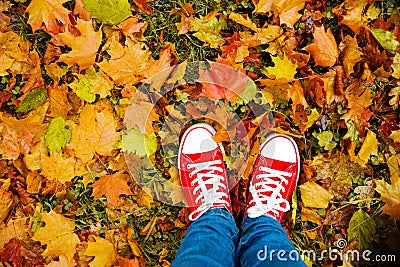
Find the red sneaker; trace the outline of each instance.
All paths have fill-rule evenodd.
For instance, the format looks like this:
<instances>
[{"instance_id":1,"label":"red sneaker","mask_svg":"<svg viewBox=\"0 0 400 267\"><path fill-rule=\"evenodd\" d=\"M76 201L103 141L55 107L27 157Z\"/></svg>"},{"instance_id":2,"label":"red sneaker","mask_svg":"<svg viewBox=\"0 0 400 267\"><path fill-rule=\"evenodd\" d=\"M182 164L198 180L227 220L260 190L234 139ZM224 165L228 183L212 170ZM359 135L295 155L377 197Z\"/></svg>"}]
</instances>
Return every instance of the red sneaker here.
<instances>
[{"instance_id":1,"label":"red sneaker","mask_svg":"<svg viewBox=\"0 0 400 267\"><path fill-rule=\"evenodd\" d=\"M289 201L296 186L299 176L300 162L298 148L294 140L288 136L274 133L267 137L267 140L261 145L260 152L255 161L253 169L252 177L250 182L247 214L251 218L255 218L265 214L274 218L281 222L284 214L290 209Z\"/></svg>"},{"instance_id":2,"label":"red sneaker","mask_svg":"<svg viewBox=\"0 0 400 267\"><path fill-rule=\"evenodd\" d=\"M179 150L178 159L180 178L184 193L189 205L191 212L189 219L193 221L211 208L224 208L232 213L226 170L223 160L223 146L212 139L215 131L210 125L203 123L193 125L187 129L182 138Z\"/></svg>"}]
</instances>

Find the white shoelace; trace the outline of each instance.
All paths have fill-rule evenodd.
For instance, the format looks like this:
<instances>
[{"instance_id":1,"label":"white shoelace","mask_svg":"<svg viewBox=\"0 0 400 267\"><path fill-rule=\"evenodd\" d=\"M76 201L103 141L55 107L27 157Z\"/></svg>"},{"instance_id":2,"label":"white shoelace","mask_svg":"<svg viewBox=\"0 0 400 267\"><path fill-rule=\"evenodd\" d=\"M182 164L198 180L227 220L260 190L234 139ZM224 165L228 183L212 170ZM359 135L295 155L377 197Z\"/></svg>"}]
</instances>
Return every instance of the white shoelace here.
<instances>
[{"instance_id":1,"label":"white shoelace","mask_svg":"<svg viewBox=\"0 0 400 267\"><path fill-rule=\"evenodd\" d=\"M290 177L292 173L277 170L266 167L259 167L260 170L264 172L264 173L257 175L256 178L260 178L260 181L254 184L250 183L249 189L251 194L253 198L250 202L250 207L248 210L248 216L251 218L255 218L265 214L268 212L272 212L274 215L278 215L280 211L281 212L285 212L289 210L290 206L288 201L282 197L282 193L286 191L282 184L288 184L288 180L283 176ZM268 196L265 193L270 192L272 193ZM278 178L280 181L276 180L270 178ZM284 204L282 208L282 204Z\"/></svg>"},{"instance_id":2,"label":"white shoelace","mask_svg":"<svg viewBox=\"0 0 400 267\"><path fill-rule=\"evenodd\" d=\"M189 215L189 219L192 221L203 214L208 210L215 204L223 204L230 205L227 201L221 198L228 197L227 193L219 191L219 186L226 190L226 185L223 183L224 177L221 175L214 173L215 171L222 172L223 168L217 166L223 163L221 160L215 160L213 161L204 162L192 164L188 164L187 167L189 169L193 168L194 170L189 173L189 177L196 175L198 176L191 182L191 186L197 185L193 191L193 195L199 190L199 196L195 199L195 203L199 203L201 200L201 205L197 207L195 211L194 211ZM207 189L207 185L211 185L213 186ZM206 172L199 173L206 170Z\"/></svg>"}]
</instances>

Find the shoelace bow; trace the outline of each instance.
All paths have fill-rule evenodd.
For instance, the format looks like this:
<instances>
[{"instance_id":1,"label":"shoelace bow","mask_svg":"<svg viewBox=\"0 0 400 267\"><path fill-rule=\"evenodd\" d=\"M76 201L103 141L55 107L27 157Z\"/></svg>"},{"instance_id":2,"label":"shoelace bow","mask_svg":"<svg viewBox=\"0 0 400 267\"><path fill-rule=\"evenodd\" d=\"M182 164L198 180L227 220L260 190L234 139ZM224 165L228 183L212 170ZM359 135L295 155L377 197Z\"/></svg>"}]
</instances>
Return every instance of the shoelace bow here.
<instances>
[{"instance_id":1,"label":"shoelace bow","mask_svg":"<svg viewBox=\"0 0 400 267\"><path fill-rule=\"evenodd\" d=\"M195 203L199 203L201 200L201 205L196 208L189 216L189 220L194 220L203 214L208 210L215 204L223 204L230 205L227 201L222 198L228 197L227 193L220 191L219 186L226 190L226 185L221 182L225 179L222 175L214 173L215 171L222 172L224 168L217 166L222 164L222 160L215 160L211 161L191 164L186 165L188 169L194 168L194 170L189 173L189 177L196 175L198 176L191 181L191 186L195 186L197 184L193 191L193 195L194 194L199 191L199 196L195 199ZM209 189L207 185L212 185ZM208 172L201 172L206 171Z\"/></svg>"},{"instance_id":2,"label":"shoelace bow","mask_svg":"<svg viewBox=\"0 0 400 267\"><path fill-rule=\"evenodd\" d=\"M250 207L248 210L248 216L252 218L258 217L268 212L272 212L276 216L281 212L285 212L289 210L290 206L288 201L281 196L285 192L285 188L282 184L288 184L288 180L284 176L290 177L292 173L277 170L266 167L259 167L259 170L265 172L255 176L261 180L254 184L250 183L249 189L251 194L253 198L250 202ZM277 178L280 180L276 180L270 178ZM263 193L267 193L271 191L270 195Z\"/></svg>"}]
</instances>

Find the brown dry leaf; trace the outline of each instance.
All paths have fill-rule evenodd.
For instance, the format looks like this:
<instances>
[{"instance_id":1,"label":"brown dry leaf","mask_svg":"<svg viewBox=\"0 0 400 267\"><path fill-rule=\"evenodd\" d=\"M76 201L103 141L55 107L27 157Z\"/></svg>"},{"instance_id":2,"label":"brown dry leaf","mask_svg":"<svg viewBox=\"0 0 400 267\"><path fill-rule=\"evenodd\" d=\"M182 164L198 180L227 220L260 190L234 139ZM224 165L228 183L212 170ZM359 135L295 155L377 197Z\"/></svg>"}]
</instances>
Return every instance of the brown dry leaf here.
<instances>
[{"instance_id":1,"label":"brown dry leaf","mask_svg":"<svg viewBox=\"0 0 400 267\"><path fill-rule=\"evenodd\" d=\"M93 189L92 195L96 198L95 199L99 198L104 195L107 197L107 202L115 206L117 206L120 202L119 196L122 194L129 195L133 194L130 188L127 184L127 179L130 175L119 173L110 175L106 175L102 177L92 185Z\"/></svg>"},{"instance_id":2,"label":"brown dry leaf","mask_svg":"<svg viewBox=\"0 0 400 267\"><path fill-rule=\"evenodd\" d=\"M395 221L400 220L400 186L399 165L400 155L399 154L392 156L388 159L388 163L390 171L391 177L391 184L386 183L384 180L375 180L376 187L376 191L381 195L380 199L386 203L382 210L384 214L389 214L391 218Z\"/></svg>"},{"instance_id":3,"label":"brown dry leaf","mask_svg":"<svg viewBox=\"0 0 400 267\"><path fill-rule=\"evenodd\" d=\"M100 237L93 237L95 238L95 242L88 242L88 246L84 253L85 255L90 256L94 256L94 258L89 264L90 267L109 267L113 265L116 259L117 255L117 254L112 243L107 240Z\"/></svg>"},{"instance_id":4,"label":"brown dry leaf","mask_svg":"<svg viewBox=\"0 0 400 267\"><path fill-rule=\"evenodd\" d=\"M362 14L365 7L368 3L368 1L366 0L352 1L354 0L347 0L343 2L343 4L333 9L333 11L336 15L338 18L340 26L342 24L348 26L354 33L359 34L364 25L362 25L363 19L363 18Z\"/></svg>"},{"instance_id":5,"label":"brown dry leaf","mask_svg":"<svg viewBox=\"0 0 400 267\"><path fill-rule=\"evenodd\" d=\"M101 70L111 77L116 85L129 84L135 85L146 77L143 72L147 69L147 64L151 57L151 53L144 44L128 39L126 41L126 45L124 46L117 40L113 38L106 51L110 55L110 59L105 59L98 64Z\"/></svg>"},{"instance_id":6,"label":"brown dry leaf","mask_svg":"<svg viewBox=\"0 0 400 267\"><path fill-rule=\"evenodd\" d=\"M67 146L74 150L77 157L79 158L85 163L89 161L93 158L95 152L101 155L110 156L113 149L115 149L115 144L120 140L120 134L116 132L117 123L114 117L113 111L109 102L98 102L94 105L86 104L80 113L79 124L73 126L73 129L71 141Z\"/></svg>"},{"instance_id":7,"label":"brown dry leaf","mask_svg":"<svg viewBox=\"0 0 400 267\"><path fill-rule=\"evenodd\" d=\"M78 36L75 35L76 31L69 30L68 32L58 34L54 37L65 45L69 46L73 50L68 53L60 55L58 62L63 62L71 66L77 63L82 69L86 69L95 63L96 55L100 44L102 39L102 30L95 31L91 21L86 21L81 19L77 19L77 23L76 28L79 32Z\"/></svg>"},{"instance_id":8,"label":"brown dry leaf","mask_svg":"<svg viewBox=\"0 0 400 267\"><path fill-rule=\"evenodd\" d=\"M1 223L7 218L8 214L13 207L14 207L15 201L13 194L6 189L5 187L1 186L0 189L0 196L1 194L0 203L0 223Z\"/></svg>"},{"instance_id":9,"label":"brown dry leaf","mask_svg":"<svg viewBox=\"0 0 400 267\"><path fill-rule=\"evenodd\" d=\"M314 43L307 45L304 49L311 54L315 61L315 65L322 66L330 67L334 65L338 58L339 54L336 42L334 37L329 27L327 31L325 31L324 27L314 27L314 34L313 32L314 39Z\"/></svg>"},{"instance_id":10,"label":"brown dry leaf","mask_svg":"<svg viewBox=\"0 0 400 267\"><path fill-rule=\"evenodd\" d=\"M319 185L314 182L307 182L299 186L301 194L301 198L303 203L305 207L316 208L322 208L324 209L328 207L329 202L334 196L333 194L329 193L326 189Z\"/></svg>"},{"instance_id":11,"label":"brown dry leaf","mask_svg":"<svg viewBox=\"0 0 400 267\"><path fill-rule=\"evenodd\" d=\"M340 57L347 77L350 77L351 74L354 73L354 67L357 62L361 61L361 57L363 54L359 49L356 38L348 35L344 37L342 41L339 45L339 49L341 50L341 54Z\"/></svg>"},{"instance_id":12,"label":"brown dry leaf","mask_svg":"<svg viewBox=\"0 0 400 267\"><path fill-rule=\"evenodd\" d=\"M42 29L42 24L44 24L47 31L56 34L62 32L63 26L70 23L69 18L70 11L63 6L64 3L69 1L67 0L32 0L31 4L26 8L26 12L30 13L29 17L28 22L31 26L33 32ZM61 22L61 25L57 22Z\"/></svg>"},{"instance_id":13,"label":"brown dry leaf","mask_svg":"<svg viewBox=\"0 0 400 267\"><path fill-rule=\"evenodd\" d=\"M299 104L304 106L304 108L308 107L308 104L305 98L304 93L304 89L300 81L296 80L293 84L289 84L289 85L287 89L287 100L291 99L293 103L292 106L292 110L295 111L297 107L298 103Z\"/></svg>"},{"instance_id":14,"label":"brown dry leaf","mask_svg":"<svg viewBox=\"0 0 400 267\"><path fill-rule=\"evenodd\" d=\"M48 88L48 94L50 101L49 111L47 115L53 117L58 117L58 116L62 117L66 120L68 112L72 109L72 107L67 99L68 89L67 85L63 84L59 86L55 82L53 85Z\"/></svg>"},{"instance_id":15,"label":"brown dry leaf","mask_svg":"<svg viewBox=\"0 0 400 267\"><path fill-rule=\"evenodd\" d=\"M2 131L2 139L0 145L0 153L2 154L2 158L6 159L15 160L19 157L20 153L21 153L19 145L19 138L17 132L13 129L9 127L6 125L4 125Z\"/></svg>"},{"instance_id":16,"label":"brown dry leaf","mask_svg":"<svg viewBox=\"0 0 400 267\"><path fill-rule=\"evenodd\" d=\"M29 172L26 178L27 192L31 194L37 194L40 192L41 184L44 178L36 169L35 171L33 171Z\"/></svg>"},{"instance_id":17,"label":"brown dry leaf","mask_svg":"<svg viewBox=\"0 0 400 267\"><path fill-rule=\"evenodd\" d=\"M152 9L147 4L148 2L152 2L152 0L133 0L133 1L139 8L139 9L149 15L153 14L152 13Z\"/></svg>"},{"instance_id":18,"label":"brown dry leaf","mask_svg":"<svg viewBox=\"0 0 400 267\"><path fill-rule=\"evenodd\" d=\"M55 256L59 256L65 254L70 262L76 252L76 246L81 243L77 235L74 233L75 229L75 225L74 221L67 218L53 211L48 212L50 213L39 213L42 217L42 221L45 222L45 226L37 230L32 239L36 241L40 241L43 245L47 245L46 249L43 253L43 258L51 255Z\"/></svg>"}]
</instances>

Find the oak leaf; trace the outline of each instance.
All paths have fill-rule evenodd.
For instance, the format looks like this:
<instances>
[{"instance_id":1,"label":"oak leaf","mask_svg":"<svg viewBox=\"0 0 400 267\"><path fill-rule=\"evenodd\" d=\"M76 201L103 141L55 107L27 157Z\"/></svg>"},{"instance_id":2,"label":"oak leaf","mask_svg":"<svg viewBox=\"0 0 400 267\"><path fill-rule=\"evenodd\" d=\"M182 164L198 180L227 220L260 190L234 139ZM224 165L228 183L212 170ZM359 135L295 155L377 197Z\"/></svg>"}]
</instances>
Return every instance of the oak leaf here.
<instances>
[{"instance_id":1,"label":"oak leaf","mask_svg":"<svg viewBox=\"0 0 400 267\"><path fill-rule=\"evenodd\" d=\"M112 243L107 240L100 237L94 237L96 241L92 242L88 242L88 246L85 251L84 254L88 256L94 256L94 258L89 264L90 267L108 267L112 266L115 261L117 257L117 254Z\"/></svg>"},{"instance_id":2,"label":"oak leaf","mask_svg":"<svg viewBox=\"0 0 400 267\"><path fill-rule=\"evenodd\" d=\"M315 65L329 67L334 65L337 60L339 55L336 42L330 28L326 31L325 31L324 27L314 27L314 34L313 32L314 42L311 44L307 45L304 49L310 53L313 57L315 61Z\"/></svg>"},{"instance_id":3,"label":"oak leaf","mask_svg":"<svg viewBox=\"0 0 400 267\"><path fill-rule=\"evenodd\" d=\"M73 125L72 138L70 144L67 146L74 149L76 156L82 160L84 164L93 158L95 152L101 155L107 156L111 156L111 151L115 148L115 144L119 141L120 137L119 133L116 132L117 123L114 117L113 110L108 102L99 102L94 105L86 104L82 110L79 117L79 125Z\"/></svg>"},{"instance_id":4,"label":"oak leaf","mask_svg":"<svg viewBox=\"0 0 400 267\"><path fill-rule=\"evenodd\" d=\"M143 72L147 69L147 64L151 57L151 53L144 44L138 42L132 41L128 37L124 47L118 40L112 39L110 44L106 51L110 56L109 60L104 60L98 64L101 70L111 77L116 85L129 84L135 85L143 79L146 78Z\"/></svg>"},{"instance_id":5,"label":"oak leaf","mask_svg":"<svg viewBox=\"0 0 400 267\"><path fill-rule=\"evenodd\" d=\"M76 28L81 35L75 36L75 31L70 30L67 32L58 34L55 38L61 41L64 45L68 46L73 50L68 53L62 54L57 62L63 62L71 66L77 63L83 70L89 67L95 63L96 54L102 39L102 30L95 31L91 21L86 21L81 19L77 19L77 23Z\"/></svg>"},{"instance_id":6,"label":"oak leaf","mask_svg":"<svg viewBox=\"0 0 400 267\"><path fill-rule=\"evenodd\" d=\"M390 172L391 178L391 184L389 184L383 180L375 180L376 187L376 191L381 195L380 199L385 202L385 206L383 206L382 210L384 214L389 214L394 221L400 220L400 194L399 196L400 188L399 163L400 155L393 155L388 160L388 164Z\"/></svg>"},{"instance_id":7,"label":"oak leaf","mask_svg":"<svg viewBox=\"0 0 400 267\"><path fill-rule=\"evenodd\" d=\"M32 32L42 29L42 23L46 26L47 31L56 34L62 31L62 26L70 23L68 17L71 12L62 5L69 0L32 0L31 4L26 8L26 12L29 12L30 14L28 21L32 28ZM59 21L63 24L61 27L57 21Z\"/></svg>"},{"instance_id":8,"label":"oak leaf","mask_svg":"<svg viewBox=\"0 0 400 267\"><path fill-rule=\"evenodd\" d=\"M119 196L123 194L127 195L131 195L133 194L130 188L127 184L127 179L130 175L120 173L116 173L111 175L106 175L102 177L92 185L93 189L92 195L97 199L104 195L107 197L107 202L115 206L119 204L120 202Z\"/></svg>"},{"instance_id":9,"label":"oak leaf","mask_svg":"<svg viewBox=\"0 0 400 267\"><path fill-rule=\"evenodd\" d=\"M59 256L65 254L70 261L76 252L76 246L81 243L77 235L74 233L75 229L75 225L74 221L67 218L53 211L48 212L50 213L39 213L42 217L42 221L46 224L44 227L38 229L32 238L33 240L38 241L47 246L46 250L42 253L43 257L46 257L51 255L55 256Z\"/></svg>"},{"instance_id":10,"label":"oak leaf","mask_svg":"<svg viewBox=\"0 0 400 267\"><path fill-rule=\"evenodd\" d=\"M326 189L314 182L307 182L299 186L301 194L301 198L305 207L318 208L322 208L324 209L328 207L329 201L335 196L326 190Z\"/></svg>"}]
</instances>

